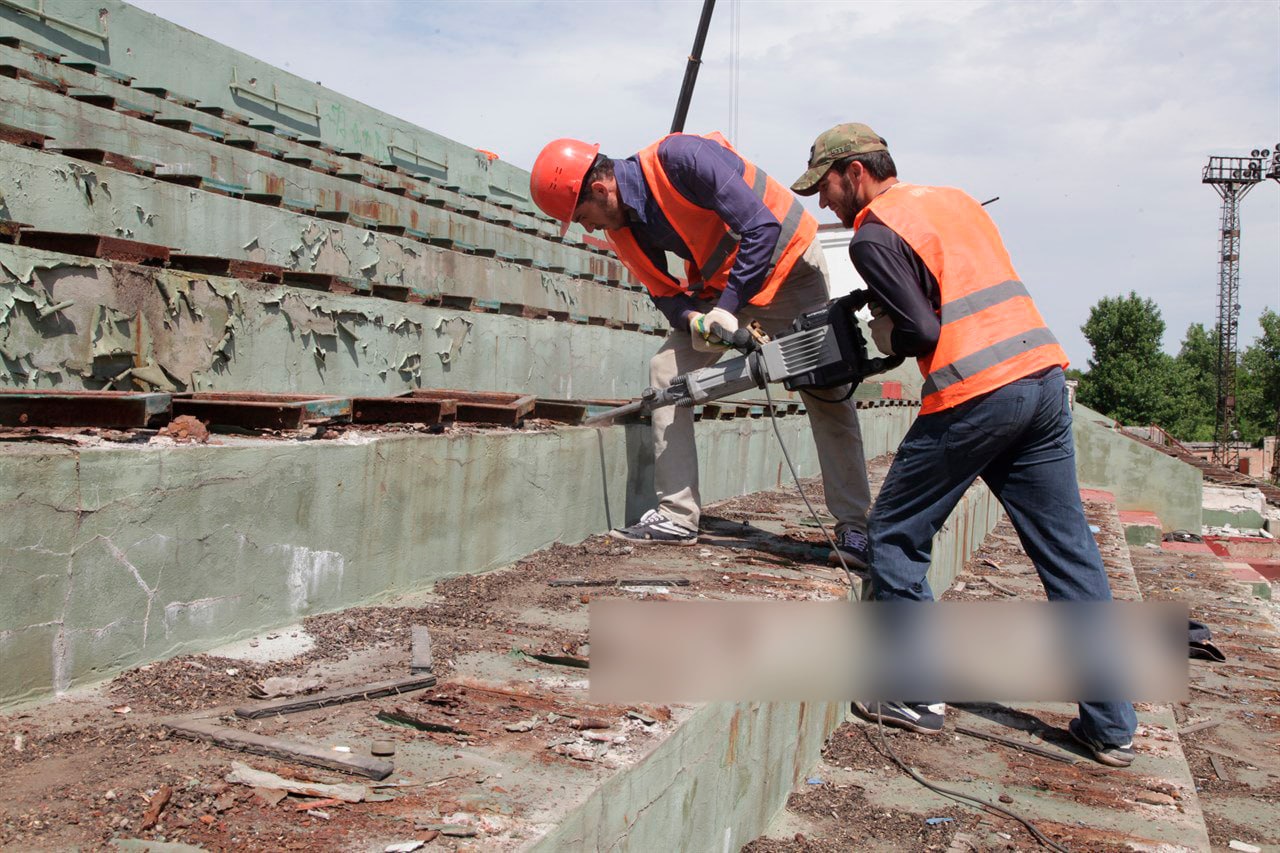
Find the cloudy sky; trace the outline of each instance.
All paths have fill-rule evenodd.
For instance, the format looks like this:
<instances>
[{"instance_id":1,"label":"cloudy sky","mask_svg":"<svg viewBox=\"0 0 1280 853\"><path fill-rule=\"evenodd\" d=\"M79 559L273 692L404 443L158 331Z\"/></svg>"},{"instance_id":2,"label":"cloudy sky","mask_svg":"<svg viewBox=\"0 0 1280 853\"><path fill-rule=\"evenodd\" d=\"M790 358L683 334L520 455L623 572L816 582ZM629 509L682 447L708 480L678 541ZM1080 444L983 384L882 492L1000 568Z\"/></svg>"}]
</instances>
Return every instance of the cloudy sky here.
<instances>
[{"instance_id":1,"label":"cloudy sky","mask_svg":"<svg viewBox=\"0 0 1280 853\"><path fill-rule=\"evenodd\" d=\"M887 138L904 180L959 186L981 200L1000 197L989 209L1001 227L1017 267L1078 367L1091 353L1079 329L1097 299L1134 290L1158 303L1167 324L1166 349L1175 353L1188 324L1215 322L1219 199L1199 178L1209 154L1241 154L1280 143L1280 2L957 2L718 1L686 129L732 131L736 15L737 121L735 145L764 169L788 182L801 171L814 136L837 121L863 120ZM394 2L390 0L133 0L138 6L306 78L526 168L547 139L568 135L600 142L609 154L626 156L668 130L702 0ZM1280 309L1280 184L1257 186L1242 205L1241 342L1253 340L1262 308Z\"/></svg>"}]
</instances>

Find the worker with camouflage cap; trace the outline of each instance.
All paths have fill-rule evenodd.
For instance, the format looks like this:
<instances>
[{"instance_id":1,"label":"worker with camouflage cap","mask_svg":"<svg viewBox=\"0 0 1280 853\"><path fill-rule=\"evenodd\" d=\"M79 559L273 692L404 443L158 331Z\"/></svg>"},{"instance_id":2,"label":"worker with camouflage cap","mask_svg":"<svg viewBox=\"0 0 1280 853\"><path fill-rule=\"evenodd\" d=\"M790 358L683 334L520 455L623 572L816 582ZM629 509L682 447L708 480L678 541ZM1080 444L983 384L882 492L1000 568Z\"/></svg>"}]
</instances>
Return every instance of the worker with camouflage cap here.
<instances>
[{"instance_id":1,"label":"worker with camouflage cap","mask_svg":"<svg viewBox=\"0 0 1280 853\"><path fill-rule=\"evenodd\" d=\"M868 519L870 598L880 601L931 601L934 597L927 581L933 539L969 486L980 476L1002 503L1051 600L1110 601L1109 581L1082 507L1077 481L1069 404L1063 371L1069 362L1016 273L995 224L977 201L958 189L901 183L885 140L865 124L848 123L826 130L812 145L806 172L791 185L796 194L819 196L820 207L832 210L846 227L855 229L849 248L851 261L871 292L872 337L881 352L917 358L923 378L920 413L900 445ZM1100 763L1121 767L1132 763L1136 713L1128 701L1083 701L1068 730ZM945 704L922 702L859 702L854 708L867 717L924 734L943 729Z\"/></svg>"}]
</instances>

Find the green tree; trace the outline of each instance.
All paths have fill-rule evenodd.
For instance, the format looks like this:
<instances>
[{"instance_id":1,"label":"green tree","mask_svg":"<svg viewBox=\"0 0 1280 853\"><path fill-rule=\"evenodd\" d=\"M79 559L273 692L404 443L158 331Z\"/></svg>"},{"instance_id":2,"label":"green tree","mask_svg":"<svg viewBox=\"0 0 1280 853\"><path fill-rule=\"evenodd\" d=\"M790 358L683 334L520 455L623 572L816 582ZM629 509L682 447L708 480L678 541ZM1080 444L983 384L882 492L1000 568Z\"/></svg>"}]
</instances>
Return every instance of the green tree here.
<instances>
[{"instance_id":1,"label":"green tree","mask_svg":"<svg viewBox=\"0 0 1280 853\"><path fill-rule=\"evenodd\" d=\"M1253 442L1263 436L1275 434L1277 423L1277 414L1280 410L1280 313L1266 309L1258 320L1263 332L1242 354L1237 382L1237 410L1241 438Z\"/></svg>"},{"instance_id":2,"label":"green tree","mask_svg":"<svg viewBox=\"0 0 1280 853\"><path fill-rule=\"evenodd\" d=\"M1089 370L1080 383L1079 398L1086 405L1125 424L1145 424L1160 421L1170 410L1171 398L1168 390L1173 376L1172 359L1159 348L1165 325L1157 304L1132 292L1126 297L1105 297L1093 307L1082 331L1093 348L1093 356L1089 361Z\"/></svg>"},{"instance_id":3,"label":"green tree","mask_svg":"<svg viewBox=\"0 0 1280 853\"><path fill-rule=\"evenodd\" d=\"M1182 441L1212 441L1215 425L1217 385L1217 326L1211 330L1197 322L1188 327L1178 354L1172 361L1169 387L1169 402L1160 424L1168 431Z\"/></svg>"}]
</instances>

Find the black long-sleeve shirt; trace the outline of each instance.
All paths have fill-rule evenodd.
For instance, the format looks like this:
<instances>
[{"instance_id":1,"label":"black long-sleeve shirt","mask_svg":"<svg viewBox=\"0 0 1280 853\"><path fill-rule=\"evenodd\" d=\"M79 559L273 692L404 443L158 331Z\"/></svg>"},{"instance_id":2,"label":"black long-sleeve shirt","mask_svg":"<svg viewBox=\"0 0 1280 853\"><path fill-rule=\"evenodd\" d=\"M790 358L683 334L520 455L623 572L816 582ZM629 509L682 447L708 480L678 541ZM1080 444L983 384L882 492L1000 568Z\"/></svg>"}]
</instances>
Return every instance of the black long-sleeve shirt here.
<instances>
[{"instance_id":1,"label":"black long-sleeve shirt","mask_svg":"<svg viewBox=\"0 0 1280 853\"><path fill-rule=\"evenodd\" d=\"M928 355L936 347L940 332L939 310L940 298L937 280L916 252L895 232L885 225L871 211L857 230L849 246L850 257L858 273L867 284L874 301L880 304L893 322L894 328L890 340L895 354L913 357Z\"/></svg>"}]
</instances>

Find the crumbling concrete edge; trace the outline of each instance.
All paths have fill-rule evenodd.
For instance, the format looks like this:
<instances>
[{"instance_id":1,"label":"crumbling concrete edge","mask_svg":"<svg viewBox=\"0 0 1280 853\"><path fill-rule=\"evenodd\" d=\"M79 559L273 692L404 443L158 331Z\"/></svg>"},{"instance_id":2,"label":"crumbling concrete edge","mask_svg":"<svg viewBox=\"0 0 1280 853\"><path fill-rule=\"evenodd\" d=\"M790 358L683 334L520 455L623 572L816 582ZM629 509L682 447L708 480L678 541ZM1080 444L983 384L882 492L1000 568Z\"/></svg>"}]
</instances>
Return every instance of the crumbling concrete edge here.
<instances>
[{"instance_id":1,"label":"crumbling concrete edge","mask_svg":"<svg viewBox=\"0 0 1280 853\"><path fill-rule=\"evenodd\" d=\"M706 703L639 764L613 777L529 848L540 853L563 850L610 850L735 851L764 832L791 792L819 760L823 744L845 717L846 703L741 703ZM930 582L939 593L951 583L968 558L998 522L1001 510L993 494L979 482L970 489L935 540Z\"/></svg>"},{"instance_id":2,"label":"crumbling concrete edge","mask_svg":"<svg viewBox=\"0 0 1280 853\"><path fill-rule=\"evenodd\" d=\"M0 582L7 591L0 608L0 706L39 698L111 677L125 668L183 653L198 652L319 613L383 601L451 576L496 569L557 542L572 543L639 518L654 503L651 435L646 425L599 429L459 432L441 436L352 436L340 441L287 442L255 439L218 446L73 448L43 445L10 445L0 452L0 509L11 521L0 529ZM697 426L705 501L781 486L782 458L767 418L701 422ZM915 414L913 408L889 407L862 412L869 455L896 445ZM804 477L817 473L816 455L805 417L787 417L778 424Z\"/></svg>"}]
</instances>

